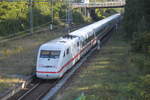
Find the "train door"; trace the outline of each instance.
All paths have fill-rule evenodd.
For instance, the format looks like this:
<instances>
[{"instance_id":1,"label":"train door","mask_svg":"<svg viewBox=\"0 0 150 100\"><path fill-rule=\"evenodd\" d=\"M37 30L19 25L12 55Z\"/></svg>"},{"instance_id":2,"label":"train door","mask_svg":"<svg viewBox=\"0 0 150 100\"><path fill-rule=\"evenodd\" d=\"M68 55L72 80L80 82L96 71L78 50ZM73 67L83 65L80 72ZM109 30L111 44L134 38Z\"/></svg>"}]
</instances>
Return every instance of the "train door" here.
<instances>
[{"instance_id":1,"label":"train door","mask_svg":"<svg viewBox=\"0 0 150 100\"><path fill-rule=\"evenodd\" d=\"M79 37L77 40L77 48L78 54L80 52L81 48L81 42Z\"/></svg>"},{"instance_id":2,"label":"train door","mask_svg":"<svg viewBox=\"0 0 150 100\"><path fill-rule=\"evenodd\" d=\"M63 55L63 62L62 60L63 65L66 65L66 70L65 71L71 67L72 65L73 64L69 63L71 58L72 58L72 54L70 48L71 47L69 47L65 49Z\"/></svg>"},{"instance_id":3,"label":"train door","mask_svg":"<svg viewBox=\"0 0 150 100\"><path fill-rule=\"evenodd\" d=\"M97 30L93 29L93 37L94 41L93 39L93 44L94 46L97 42L96 31Z\"/></svg>"},{"instance_id":4,"label":"train door","mask_svg":"<svg viewBox=\"0 0 150 100\"><path fill-rule=\"evenodd\" d=\"M77 50L76 46L76 42L72 42L71 49L73 61L72 60L72 65L74 65L76 61Z\"/></svg>"},{"instance_id":5,"label":"train door","mask_svg":"<svg viewBox=\"0 0 150 100\"><path fill-rule=\"evenodd\" d=\"M81 51L80 53L81 49L81 45L82 41L81 43L80 38L78 38L77 41L77 47L78 59L76 60L79 60L81 55Z\"/></svg>"}]
</instances>

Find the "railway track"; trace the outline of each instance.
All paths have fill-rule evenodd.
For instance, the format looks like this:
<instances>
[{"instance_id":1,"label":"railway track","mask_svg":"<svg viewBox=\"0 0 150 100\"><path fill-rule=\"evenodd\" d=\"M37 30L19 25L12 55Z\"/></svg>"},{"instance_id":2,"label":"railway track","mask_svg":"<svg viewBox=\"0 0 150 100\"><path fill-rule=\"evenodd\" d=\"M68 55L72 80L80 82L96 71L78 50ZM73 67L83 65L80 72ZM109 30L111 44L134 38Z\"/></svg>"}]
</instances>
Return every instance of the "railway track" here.
<instances>
[{"instance_id":1,"label":"railway track","mask_svg":"<svg viewBox=\"0 0 150 100\"><path fill-rule=\"evenodd\" d=\"M37 82L32 81L34 82L30 84L24 89L22 90L21 91L10 98L7 100L39 100L44 96L45 96L48 91L56 84L58 80L40 80Z\"/></svg>"}]
</instances>

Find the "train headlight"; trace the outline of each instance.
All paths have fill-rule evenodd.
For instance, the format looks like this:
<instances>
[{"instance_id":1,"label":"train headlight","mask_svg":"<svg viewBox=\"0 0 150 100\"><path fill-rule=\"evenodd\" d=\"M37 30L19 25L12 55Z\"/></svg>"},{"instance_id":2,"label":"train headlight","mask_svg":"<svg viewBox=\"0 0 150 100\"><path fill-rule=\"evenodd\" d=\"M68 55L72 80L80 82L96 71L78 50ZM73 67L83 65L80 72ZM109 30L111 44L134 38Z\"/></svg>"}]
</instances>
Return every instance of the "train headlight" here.
<instances>
[{"instance_id":1,"label":"train headlight","mask_svg":"<svg viewBox=\"0 0 150 100\"><path fill-rule=\"evenodd\" d=\"M55 68L55 66L44 66L42 67L49 68Z\"/></svg>"},{"instance_id":2,"label":"train headlight","mask_svg":"<svg viewBox=\"0 0 150 100\"><path fill-rule=\"evenodd\" d=\"M55 68L55 66L51 66L51 68Z\"/></svg>"},{"instance_id":3,"label":"train headlight","mask_svg":"<svg viewBox=\"0 0 150 100\"><path fill-rule=\"evenodd\" d=\"M47 66L47 68L55 68L55 66Z\"/></svg>"}]
</instances>

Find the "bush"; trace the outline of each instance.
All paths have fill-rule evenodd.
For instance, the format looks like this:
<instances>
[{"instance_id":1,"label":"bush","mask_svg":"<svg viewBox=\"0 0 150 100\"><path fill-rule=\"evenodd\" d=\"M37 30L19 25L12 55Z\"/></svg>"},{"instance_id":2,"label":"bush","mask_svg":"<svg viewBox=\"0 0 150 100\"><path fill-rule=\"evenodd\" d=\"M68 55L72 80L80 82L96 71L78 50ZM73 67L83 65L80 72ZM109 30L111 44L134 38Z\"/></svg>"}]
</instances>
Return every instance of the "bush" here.
<instances>
[{"instance_id":1,"label":"bush","mask_svg":"<svg viewBox=\"0 0 150 100\"><path fill-rule=\"evenodd\" d=\"M136 52L140 52L150 54L150 47L149 49L150 43L150 33L148 32L144 32L142 35L140 32L140 36L138 35L134 37L134 39L131 44L132 48L132 50ZM137 34L139 33L135 33L133 34Z\"/></svg>"},{"instance_id":2,"label":"bush","mask_svg":"<svg viewBox=\"0 0 150 100\"><path fill-rule=\"evenodd\" d=\"M143 98L143 100L150 100L150 87L149 89L150 83L150 74L148 74L146 75L141 77L141 85L140 83L141 87L141 91L140 94Z\"/></svg>"},{"instance_id":3,"label":"bush","mask_svg":"<svg viewBox=\"0 0 150 100\"><path fill-rule=\"evenodd\" d=\"M73 10L73 22L77 24L82 23L84 23L84 17L83 16L79 11L75 10L74 12Z\"/></svg>"}]
</instances>

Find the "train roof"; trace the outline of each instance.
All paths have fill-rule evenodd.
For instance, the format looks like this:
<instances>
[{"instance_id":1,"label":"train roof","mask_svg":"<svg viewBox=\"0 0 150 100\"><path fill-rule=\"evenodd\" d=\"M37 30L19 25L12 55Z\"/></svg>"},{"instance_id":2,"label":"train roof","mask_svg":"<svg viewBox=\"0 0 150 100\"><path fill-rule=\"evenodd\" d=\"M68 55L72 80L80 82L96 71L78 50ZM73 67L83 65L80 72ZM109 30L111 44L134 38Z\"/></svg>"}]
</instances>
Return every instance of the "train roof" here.
<instances>
[{"instance_id":1,"label":"train roof","mask_svg":"<svg viewBox=\"0 0 150 100\"><path fill-rule=\"evenodd\" d=\"M43 44L43 46L42 44L40 48L45 49L50 49L48 48L55 50L59 50L64 49L71 45L73 44L71 43L75 43L74 42L78 37L77 36L69 35L65 35L65 36L58 38L55 39Z\"/></svg>"},{"instance_id":2,"label":"train roof","mask_svg":"<svg viewBox=\"0 0 150 100\"><path fill-rule=\"evenodd\" d=\"M93 30L92 30L88 28L90 25L87 26L77 30L70 33L68 34L73 35L80 37L82 39L87 38Z\"/></svg>"},{"instance_id":3,"label":"train roof","mask_svg":"<svg viewBox=\"0 0 150 100\"><path fill-rule=\"evenodd\" d=\"M119 12L118 14L115 14L107 18L106 18L94 23L87 26L79 29L68 34L73 35L75 35L81 37L85 39L92 33L89 32L91 32L95 29L105 24L113 19L118 18L116 17L120 16Z\"/></svg>"}]
</instances>

